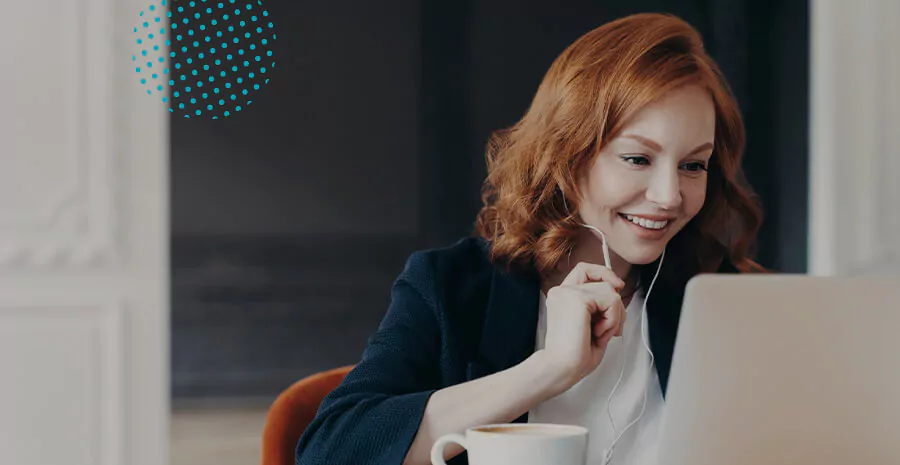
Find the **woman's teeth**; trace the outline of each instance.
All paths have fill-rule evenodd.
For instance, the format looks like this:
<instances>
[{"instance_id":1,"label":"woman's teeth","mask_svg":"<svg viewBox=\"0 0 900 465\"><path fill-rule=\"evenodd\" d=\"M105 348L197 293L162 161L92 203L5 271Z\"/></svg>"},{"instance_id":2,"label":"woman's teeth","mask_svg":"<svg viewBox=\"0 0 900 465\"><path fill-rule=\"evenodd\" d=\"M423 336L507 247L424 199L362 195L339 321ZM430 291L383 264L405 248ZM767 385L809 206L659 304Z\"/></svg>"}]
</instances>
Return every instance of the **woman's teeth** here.
<instances>
[{"instance_id":1,"label":"woman's teeth","mask_svg":"<svg viewBox=\"0 0 900 465\"><path fill-rule=\"evenodd\" d=\"M623 214L624 217L635 224L636 224L648 229L652 229L656 230L664 228L667 224L669 220L659 221L654 221L632 215Z\"/></svg>"}]
</instances>

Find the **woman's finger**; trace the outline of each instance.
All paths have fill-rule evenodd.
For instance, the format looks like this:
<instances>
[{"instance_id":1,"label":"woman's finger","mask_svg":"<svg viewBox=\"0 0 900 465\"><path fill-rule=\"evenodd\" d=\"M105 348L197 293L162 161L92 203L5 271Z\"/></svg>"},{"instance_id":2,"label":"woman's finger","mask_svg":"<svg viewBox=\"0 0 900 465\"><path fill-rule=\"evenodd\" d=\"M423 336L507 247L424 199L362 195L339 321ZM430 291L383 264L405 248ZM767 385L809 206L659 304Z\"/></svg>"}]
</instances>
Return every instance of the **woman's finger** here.
<instances>
[{"instance_id":1,"label":"woman's finger","mask_svg":"<svg viewBox=\"0 0 900 465\"><path fill-rule=\"evenodd\" d=\"M609 342L613 336L612 332L608 331L594 341L594 344L598 347L605 349Z\"/></svg>"},{"instance_id":2,"label":"woman's finger","mask_svg":"<svg viewBox=\"0 0 900 465\"><path fill-rule=\"evenodd\" d=\"M581 293L581 298L585 300L588 305L586 307L591 312L592 316L599 313L606 319L611 321L616 325L621 325L624 323L625 309L620 296L609 282L591 282L575 286Z\"/></svg>"},{"instance_id":3,"label":"woman's finger","mask_svg":"<svg viewBox=\"0 0 900 465\"><path fill-rule=\"evenodd\" d=\"M624 281L615 274L611 269L601 265L584 262L580 262L571 270L562 283L564 285L577 285L592 282L608 282L616 288L621 289L625 285Z\"/></svg>"},{"instance_id":4,"label":"woman's finger","mask_svg":"<svg viewBox=\"0 0 900 465\"><path fill-rule=\"evenodd\" d=\"M612 331L614 336L617 330L618 332L618 325L611 320L606 318L602 318L593 324L593 337L598 338L602 337L607 331Z\"/></svg>"}]
</instances>

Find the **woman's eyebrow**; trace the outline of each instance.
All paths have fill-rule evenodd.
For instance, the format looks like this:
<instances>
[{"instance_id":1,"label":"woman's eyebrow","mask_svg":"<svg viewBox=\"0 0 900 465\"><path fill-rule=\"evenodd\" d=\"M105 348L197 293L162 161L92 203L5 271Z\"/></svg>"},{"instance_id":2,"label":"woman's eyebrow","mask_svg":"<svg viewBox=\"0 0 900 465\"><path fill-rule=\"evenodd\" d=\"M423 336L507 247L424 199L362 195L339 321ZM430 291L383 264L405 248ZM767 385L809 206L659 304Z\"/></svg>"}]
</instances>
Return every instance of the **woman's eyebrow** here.
<instances>
[{"instance_id":1,"label":"woman's eyebrow","mask_svg":"<svg viewBox=\"0 0 900 465\"><path fill-rule=\"evenodd\" d=\"M642 136L634 134L627 134L620 136L623 138L627 138L632 139L657 152L662 151L662 146L657 142ZM688 156L696 154L714 148L713 142L707 142L702 144L688 153Z\"/></svg>"}]
</instances>

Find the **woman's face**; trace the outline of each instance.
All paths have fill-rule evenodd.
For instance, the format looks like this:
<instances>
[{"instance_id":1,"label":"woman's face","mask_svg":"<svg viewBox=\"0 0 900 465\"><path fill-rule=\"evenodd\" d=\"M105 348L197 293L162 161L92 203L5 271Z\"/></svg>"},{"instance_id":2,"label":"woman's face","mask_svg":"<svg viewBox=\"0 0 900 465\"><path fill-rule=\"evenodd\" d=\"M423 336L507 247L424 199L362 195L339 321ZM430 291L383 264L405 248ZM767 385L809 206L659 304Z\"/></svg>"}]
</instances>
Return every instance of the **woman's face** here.
<instances>
[{"instance_id":1,"label":"woman's face","mask_svg":"<svg viewBox=\"0 0 900 465\"><path fill-rule=\"evenodd\" d=\"M579 187L583 197L579 207L582 220L606 233L609 250L628 263L637 265L651 263L659 257L666 245L701 209L704 203L707 184L707 168L713 149L715 126L715 110L711 95L701 86L689 85L678 89L640 110L621 132L602 149L593 163L581 178Z\"/></svg>"}]
</instances>

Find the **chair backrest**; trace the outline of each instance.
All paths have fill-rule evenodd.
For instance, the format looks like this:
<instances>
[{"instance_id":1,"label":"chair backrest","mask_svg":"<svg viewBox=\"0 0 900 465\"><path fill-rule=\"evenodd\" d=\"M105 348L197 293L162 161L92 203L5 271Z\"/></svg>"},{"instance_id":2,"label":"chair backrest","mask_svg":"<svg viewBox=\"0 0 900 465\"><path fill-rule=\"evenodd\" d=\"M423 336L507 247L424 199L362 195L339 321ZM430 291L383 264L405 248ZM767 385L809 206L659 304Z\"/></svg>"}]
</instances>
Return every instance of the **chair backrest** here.
<instances>
[{"instance_id":1,"label":"chair backrest","mask_svg":"<svg viewBox=\"0 0 900 465\"><path fill-rule=\"evenodd\" d=\"M345 377L355 366L345 366L309 376L295 383L279 395L270 407L263 432L261 465L294 465L296 445L305 430L313 420L323 399L342 382Z\"/></svg>"}]
</instances>

